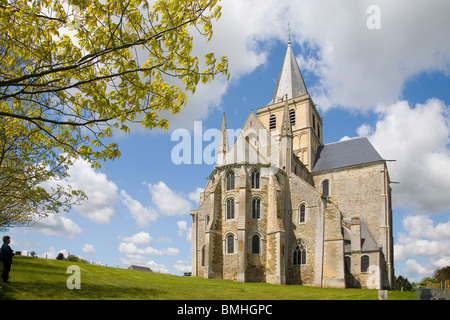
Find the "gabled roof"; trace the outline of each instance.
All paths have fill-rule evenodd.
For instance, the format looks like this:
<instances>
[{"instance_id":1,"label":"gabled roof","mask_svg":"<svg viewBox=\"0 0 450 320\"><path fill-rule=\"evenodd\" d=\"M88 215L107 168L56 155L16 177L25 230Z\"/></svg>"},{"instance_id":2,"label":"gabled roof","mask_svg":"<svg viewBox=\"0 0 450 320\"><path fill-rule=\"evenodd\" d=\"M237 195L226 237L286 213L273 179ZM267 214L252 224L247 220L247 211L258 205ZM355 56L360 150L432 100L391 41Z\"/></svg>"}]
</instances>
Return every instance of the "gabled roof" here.
<instances>
[{"instance_id":1,"label":"gabled roof","mask_svg":"<svg viewBox=\"0 0 450 320\"><path fill-rule=\"evenodd\" d=\"M149 272L154 272L148 267L135 265L131 265L127 268L130 270L144 271Z\"/></svg>"},{"instance_id":2,"label":"gabled roof","mask_svg":"<svg viewBox=\"0 0 450 320\"><path fill-rule=\"evenodd\" d=\"M277 160L279 157L272 152L272 157L268 154L267 149L276 144L277 142L268 130L260 121L253 112L251 112L234 142L226 154L226 158L223 164L229 164L246 162L253 163L269 164L274 163L274 156ZM258 146L255 145L255 141Z\"/></svg>"},{"instance_id":3,"label":"gabled roof","mask_svg":"<svg viewBox=\"0 0 450 320\"><path fill-rule=\"evenodd\" d=\"M319 146L313 168L311 172L317 172L357 165L368 163L376 162L384 160L375 149L368 139L364 137L360 138L356 138Z\"/></svg>"},{"instance_id":4,"label":"gabled roof","mask_svg":"<svg viewBox=\"0 0 450 320\"><path fill-rule=\"evenodd\" d=\"M302 77L301 72L296 59L290 43L289 43L284 60L282 68L280 72L272 99L268 104L273 104L278 102L285 98L285 95L289 99L296 97L301 96L308 93Z\"/></svg>"}]
</instances>

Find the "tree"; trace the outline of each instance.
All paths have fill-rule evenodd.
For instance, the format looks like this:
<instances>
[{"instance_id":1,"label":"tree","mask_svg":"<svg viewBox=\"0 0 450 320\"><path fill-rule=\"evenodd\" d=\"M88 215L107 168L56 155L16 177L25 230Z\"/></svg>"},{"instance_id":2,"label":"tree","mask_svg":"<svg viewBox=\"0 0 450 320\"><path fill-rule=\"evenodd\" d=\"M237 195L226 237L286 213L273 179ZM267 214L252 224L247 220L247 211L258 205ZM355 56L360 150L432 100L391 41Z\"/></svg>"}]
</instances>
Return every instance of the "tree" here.
<instances>
[{"instance_id":1,"label":"tree","mask_svg":"<svg viewBox=\"0 0 450 320\"><path fill-rule=\"evenodd\" d=\"M68 157L54 154L54 150L48 150L45 143L40 138L42 133L35 129L23 124L21 120L0 117L0 230L13 226L22 226L27 225L37 218L45 216L50 213L69 209L71 205L79 203L86 197L82 191L72 189L69 185L63 187L55 183L67 176L67 169L71 162Z\"/></svg>"},{"instance_id":2,"label":"tree","mask_svg":"<svg viewBox=\"0 0 450 320\"><path fill-rule=\"evenodd\" d=\"M72 262L77 262L89 264L87 260L79 258L78 256L69 254L67 258L64 260Z\"/></svg>"},{"instance_id":3,"label":"tree","mask_svg":"<svg viewBox=\"0 0 450 320\"><path fill-rule=\"evenodd\" d=\"M395 278L395 289L397 290L408 291L412 291L413 289L412 285L407 278L400 275L396 277Z\"/></svg>"},{"instance_id":4,"label":"tree","mask_svg":"<svg viewBox=\"0 0 450 320\"><path fill-rule=\"evenodd\" d=\"M62 252L58 253L58 254L56 258L56 260L65 260L64 254Z\"/></svg>"},{"instance_id":5,"label":"tree","mask_svg":"<svg viewBox=\"0 0 450 320\"><path fill-rule=\"evenodd\" d=\"M55 186L50 190L41 186L46 182L64 179L74 159L82 158L91 162L94 168L100 166L100 160L113 160L121 155L113 136L116 131L130 132L130 124L137 122L147 128L168 128L169 122L161 116L162 110L177 114L187 103L187 92L194 93L198 84L210 82L218 73L229 77L227 57L217 60L212 52L200 59L192 54L195 35L209 39L213 36L212 23L220 17L221 9L217 0L157 0L152 7L149 0L63 0L0 0L0 119L3 125L1 146L5 155L1 162L0 182L16 180L12 190L10 181L0 186L0 192L9 195L1 200L9 208L14 207L24 212L35 206L34 214L44 216L62 207L67 208L83 199L84 195L81 191ZM21 196L25 191L32 202L25 204ZM2 220L9 215L9 209L1 209ZM31 217L26 214L17 223L29 222ZM21 162L9 161L10 153ZM3 225L13 225L17 222L12 220ZM30 150L36 150L27 157ZM4 173L11 172L7 178Z\"/></svg>"},{"instance_id":6,"label":"tree","mask_svg":"<svg viewBox=\"0 0 450 320\"><path fill-rule=\"evenodd\" d=\"M433 274L433 278L439 283L444 282L448 280L450 280L450 266L446 266L448 267L445 267L435 270Z\"/></svg>"},{"instance_id":7,"label":"tree","mask_svg":"<svg viewBox=\"0 0 450 320\"><path fill-rule=\"evenodd\" d=\"M436 279L429 277L425 277L418 283L418 287L420 288L424 288L430 285L436 284L437 283Z\"/></svg>"}]
</instances>

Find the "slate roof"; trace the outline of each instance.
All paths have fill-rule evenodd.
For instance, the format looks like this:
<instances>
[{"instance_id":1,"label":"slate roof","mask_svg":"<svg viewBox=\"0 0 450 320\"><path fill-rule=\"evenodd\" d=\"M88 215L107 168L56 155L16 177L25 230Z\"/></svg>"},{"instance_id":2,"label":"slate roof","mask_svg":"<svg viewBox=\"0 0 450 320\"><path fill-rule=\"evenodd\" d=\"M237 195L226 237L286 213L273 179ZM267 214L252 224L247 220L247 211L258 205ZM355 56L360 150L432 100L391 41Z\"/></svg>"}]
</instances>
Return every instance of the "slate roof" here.
<instances>
[{"instance_id":1,"label":"slate roof","mask_svg":"<svg viewBox=\"0 0 450 320\"><path fill-rule=\"evenodd\" d=\"M368 163L376 162L384 160L375 149L368 139L364 137L360 138L355 138L319 146L313 168L311 172L317 172L340 168Z\"/></svg>"},{"instance_id":2,"label":"slate roof","mask_svg":"<svg viewBox=\"0 0 450 320\"><path fill-rule=\"evenodd\" d=\"M380 250L380 249L361 217L360 221L361 229L361 251L373 251Z\"/></svg>"},{"instance_id":3,"label":"slate roof","mask_svg":"<svg viewBox=\"0 0 450 320\"><path fill-rule=\"evenodd\" d=\"M380 250L380 248L377 244L364 222L362 218L360 218L360 232L361 252L376 251ZM344 240L347 240L347 242L344 241L344 252L347 253L351 252L351 231L346 228L342 228L343 230ZM343 220L350 224L351 218L346 218Z\"/></svg>"}]
</instances>

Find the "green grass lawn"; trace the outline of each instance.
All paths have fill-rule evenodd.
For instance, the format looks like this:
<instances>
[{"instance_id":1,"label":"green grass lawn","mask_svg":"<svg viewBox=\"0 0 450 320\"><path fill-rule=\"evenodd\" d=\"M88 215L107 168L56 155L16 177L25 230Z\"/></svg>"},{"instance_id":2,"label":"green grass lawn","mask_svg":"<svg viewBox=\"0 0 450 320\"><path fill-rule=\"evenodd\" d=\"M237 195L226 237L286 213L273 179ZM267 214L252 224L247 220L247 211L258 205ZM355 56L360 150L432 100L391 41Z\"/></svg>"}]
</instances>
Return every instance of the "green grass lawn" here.
<instances>
[{"instance_id":1,"label":"green grass lawn","mask_svg":"<svg viewBox=\"0 0 450 320\"><path fill-rule=\"evenodd\" d=\"M272 285L264 283L242 283L226 280L207 280L202 278L178 276L91 265L71 262L20 256L15 256L10 275L10 283L0 285L0 299L35 300L57 299L62 300L95 299L171 300L337 300L377 300L377 290L357 289L338 289L320 288L292 285ZM66 273L67 267L74 264L79 265L81 273L81 289L68 290L66 282L71 274ZM388 296L389 300L414 300L414 292L389 291Z\"/></svg>"}]
</instances>

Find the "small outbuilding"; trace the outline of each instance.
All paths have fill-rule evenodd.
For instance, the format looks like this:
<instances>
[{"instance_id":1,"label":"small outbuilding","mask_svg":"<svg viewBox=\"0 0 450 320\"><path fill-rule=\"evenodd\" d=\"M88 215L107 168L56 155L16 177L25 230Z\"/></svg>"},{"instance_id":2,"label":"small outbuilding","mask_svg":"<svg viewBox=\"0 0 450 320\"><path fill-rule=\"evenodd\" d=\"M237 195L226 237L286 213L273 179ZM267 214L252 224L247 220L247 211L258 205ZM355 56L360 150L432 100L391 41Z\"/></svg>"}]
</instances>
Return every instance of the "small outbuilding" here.
<instances>
[{"instance_id":1,"label":"small outbuilding","mask_svg":"<svg viewBox=\"0 0 450 320\"><path fill-rule=\"evenodd\" d=\"M133 270L149 272L154 272L148 267L134 265L130 265L128 268L129 270Z\"/></svg>"}]
</instances>

